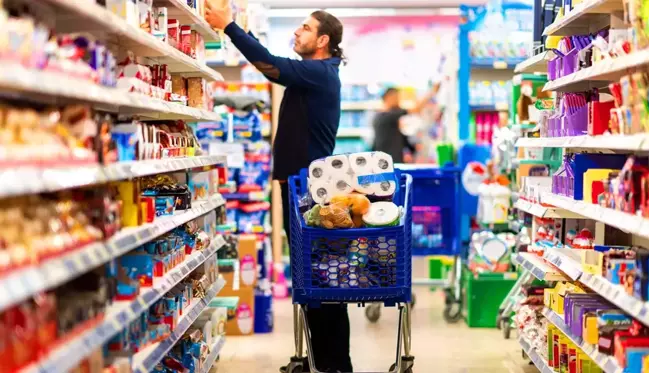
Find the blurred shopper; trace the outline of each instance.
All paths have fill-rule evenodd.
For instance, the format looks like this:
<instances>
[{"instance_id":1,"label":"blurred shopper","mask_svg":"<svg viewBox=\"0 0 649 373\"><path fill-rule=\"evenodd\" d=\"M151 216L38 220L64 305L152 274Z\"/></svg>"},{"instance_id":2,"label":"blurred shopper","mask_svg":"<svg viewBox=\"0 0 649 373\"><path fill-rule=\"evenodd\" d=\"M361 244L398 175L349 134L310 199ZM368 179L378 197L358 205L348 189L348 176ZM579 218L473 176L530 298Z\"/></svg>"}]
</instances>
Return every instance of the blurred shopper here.
<instances>
[{"instance_id":1,"label":"blurred shopper","mask_svg":"<svg viewBox=\"0 0 649 373\"><path fill-rule=\"evenodd\" d=\"M206 0L206 18L212 27L224 30L245 58L271 81L286 87L280 108L278 128L273 148L274 164L273 177L280 182L282 190L284 228L290 238L288 178L292 175L297 175L302 168L308 168L311 161L332 155L334 149L340 118L341 85L339 77L339 66L344 59L340 45L343 34L343 24L334 16L324 11L312 12L294 33L295 39L294 51L300 56L301 60L278 57L273 55L252 36L233 22L231 7L219 7L220 0ZM315 364L318 370L329 372L353 372L349 351L350 327L346 305L332 304L306 310L314 353ZM307 363L304 371L308 371Z\"/></svg>"},{"instance_id":2,"label":"blurred shopper","mask_svg":"<svg viewBox=\"0 0 649 373\"><path fill-rule=\"evenodd\" d=\"M381 151L391 155L395 163L401 163L412 158L404 159L404 150L409 150L410 154L414 155L416 151L415 144L402 132L403 118L410 114L418 114L422 111L435 95L440 86L438 84L410 109L406 110L400 107L400 95L399 90L393 87L386 89L382 96L383 107L381 111L377 112L373 120L373 126L375 133L373 151Z\"/></svg>"}]
</instances>

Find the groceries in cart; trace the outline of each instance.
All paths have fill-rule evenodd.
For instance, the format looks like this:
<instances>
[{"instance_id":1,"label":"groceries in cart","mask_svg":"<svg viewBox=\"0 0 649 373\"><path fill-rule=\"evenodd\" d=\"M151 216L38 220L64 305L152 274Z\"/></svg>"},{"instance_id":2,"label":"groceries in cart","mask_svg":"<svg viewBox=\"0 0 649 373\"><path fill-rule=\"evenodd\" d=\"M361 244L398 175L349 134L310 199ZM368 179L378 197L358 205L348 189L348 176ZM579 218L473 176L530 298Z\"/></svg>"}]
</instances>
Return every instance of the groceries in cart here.
<instances>
[{"instance_id":1,"label":"groceries in cart","mask_svg":"<svg viewBox=\"0 0 649 373\"><path fill-rule=\"evenodd\" d=\"M303 215L306 225L330 229L369 228L396 226L399 222L402 214L401 207L393 203L393 196L397 190L397 181L394 171L392 156L382 152L363 152L331 156L312 162L309 168L308 187L308 193L302 200L302 210L306 209Z\"/></svg>"},{"instance_id":2,"label":"groceries in cart","mask_svg":"<svg viewBox=\"0 0 649 373\"><path fill-rule=\"evenodd\" d=\"M501 233L495 234L490 231L481 231L473 234L471 238L469 257L469 268L473 273L498 272L507 272L510 267L510 254L516 240L515 234L509 233Z\"/></svg>"}]
</instances>

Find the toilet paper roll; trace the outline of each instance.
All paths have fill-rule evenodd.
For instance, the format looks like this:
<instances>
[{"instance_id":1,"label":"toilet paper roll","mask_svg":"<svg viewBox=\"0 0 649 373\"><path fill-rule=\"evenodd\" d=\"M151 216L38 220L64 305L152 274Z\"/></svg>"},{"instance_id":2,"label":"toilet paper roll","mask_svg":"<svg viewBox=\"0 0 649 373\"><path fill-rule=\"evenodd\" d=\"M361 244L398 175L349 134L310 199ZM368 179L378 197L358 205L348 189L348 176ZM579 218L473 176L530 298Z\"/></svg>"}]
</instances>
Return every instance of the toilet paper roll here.
<instances>
[{"instance_id":1,"label":"toilet paper roll","mask_svg":"<svg viewBox=\"0 0 649 373\"><path fill-rule=\"evenodd\" d=\"M315 203L320 204L324 204L329 203L331 199L334 195L334 189L330 182L321 180L322 181L316 181L311 184L309 188L310 193L312 198Z\"/></svg>"},{"instance_id":2,"label":"toilet paper roll","mask_svg":"<svg viewBox=\"0 0 649 373\"><path fill-rule=\"evenodd\" d=\"M343 155L338 155L330 156L325 158L326 168L326 172L330 177L334 177L336 175L347 174L350 168L349 159L347 155L341 154Z\"/></svg>"},{"instance_id":3,"label":"toilet paper roll","mask_svg":"<svg viewBox=\"0 0 649 373\"><path fill-rule=\"evenodd\" d=\"M353 192L354 188L352 178L348 175L335 175L330 179L329 184L332 191L332 196L342 195L346 195Z\"/></svg>"},{"instance_id":4,"label":"toilet paper roll","mask_svg":"<svg viewBox=\"0 0 649 373\"><path fill-rule=\"evenodd\" d=\"M371 174L373 167L372 152L362 152L360 153L354 153L349 155L349 160L350 166L352 173L360 176L365 175Z\"/></svg>"},{"instance_id":5,"label":"toilet paper roll","mask_svg":"<svg viewBox=\"0 0 649 373\"><path fill-rule=\"evenodd\" d=\"M377 174L381 173L392 172L394 171L394 166L392 158L389 154L382 152L374 152L372 155L372 169L373 173Z\"/></svg>"},{"instance_id":6,"label":"toilet paper roll","mask_svg":"<svg viewBox=\"0 0 649 373\"><path fill-rule=\"evenodd\" d=\"M372 186L374 191L374 195L378 196L379 197L385 197L393 195L396 191L396 182L392 181L384 181L382 182L373 184Z\"/></svg>"},{"instance_id":7,"label":"toilet paper roll","mask_svg":"<svg viewBox=\"0 0 649 373\"><path fill-rule=\"evenodd\" d=\"M316 160L311 163L309 167L309 179L310 183L320 180L328 180L327 171L327 164L324 159L320 160Z\"/></svg>"},{"instance_id":8,"label":"toilet paper roll","mask_svg":"<svg viewBox=\"0 0 649 373\"><path fill-rule=\"evenodd\" d=\"M364 184L360 184L357 177L353 175L352 180L352 184L354 191L355 191L362 194L369 195L374 195L375 193L375 189L374 185L370 183Z\"/></svg>"}]
</instances>

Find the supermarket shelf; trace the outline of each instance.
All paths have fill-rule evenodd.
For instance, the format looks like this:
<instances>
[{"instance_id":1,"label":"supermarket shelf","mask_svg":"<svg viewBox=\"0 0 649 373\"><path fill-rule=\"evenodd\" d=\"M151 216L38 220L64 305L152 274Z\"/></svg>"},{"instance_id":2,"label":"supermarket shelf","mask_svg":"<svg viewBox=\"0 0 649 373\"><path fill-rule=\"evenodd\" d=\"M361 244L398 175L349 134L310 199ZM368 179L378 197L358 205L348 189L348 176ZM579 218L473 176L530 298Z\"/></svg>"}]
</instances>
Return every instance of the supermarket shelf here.
<instances>
[{"instance_id":1,"label":"supermarket shelf","mask_svg":"<svg viewBox=\"0 0 649 373\"><path fill-rule=\"evenodd\" d=\"M125 162L119 162L107 165L96 164L92 165L70 166L47 168L19 167L7 169L0 169L0 198L26 194L45 193L115 181L198 168L222 165L226 164L226 156L197 156L191 157Z\"/></svg>"},{"instance_id":2,"label":"supermarket shelf","mask_svg":"<svg viewBox=\"0 0 649 373\"><path fill-rule=\"evenodd\" d=\"M469 105L470 110L473 111L505 111L509 110L509 106L507 102L503 102L501 103L497 103L493 105Z\"/></svg>"},{"instance_id":3,"label":"supermarket shelf","mask_svg":"<svg viewBox=\"0 0 649 373\"><path fill-rule=\"evenodd\" d=\"M0 288L6 289L0 293L0 311L18 303L40 292L54 288L130 251L135 248L171 230L203 215L224 204L225 201L219 194L208 201L198 205L187 211L177 213L173 216L157 218L154 222L139 227L125 228L107 241L90 244L62 257L48 260L39 266L22 269L0 278ZM223 245L224 241L221 236L217 236L214 242L215 251Z\"/></svg>"},{"instance_id":4,"label":"supermarket shelf","mask_svg":"<svg viewBox=\"0 0 649 373\"><path fill-rule=\"evenodd\" d=\"M225 343L225 336L220 336L216 342L211 346L210 353L204 362L200 373L209 373L211 369L219 355Z\"/></svg>"},{"instance_id":5,"label":"supermarket shelf","mask_svg":"<svg viewBox=\"0 0 649 373\"><path fill-rule=\"evenodd\" d=\"M516 65L523 61L523 59L519 58L506 59L484 58L475 58L471 60L470 65L472 68L487 69L505 70L506 69L514 69Z\"/></svg>"},{"instance_id":6,"label":"supermarket shelf","mask_svg":"<svg viewBox=\"0 0 649 373\"><path fill-rule=\"evenodd\" d=\"M269 197L269 191L255 191L257 192L239 193L228 193L222 194L223 198L227 200L253 201L266 201Z\"/></svg>"},{"instance_id":7,"label":"supermarket shelf","mask_svg":"<svg viewBox=\"0 0 649 373\"><path fill-rule=\"evenodd\" d=\"M597 88L607 86L609 82L615 81L619 81L622 76L629 74L628 70L649 64L649 50L642 50L627 55L612 59L608 59L594 64L590 67L546 83L543 90L545 91L578 92L590 87Z\"/></svg>"},{"instance_id":8,"label":"supermarket shelf","mask_svg":"<svg viewBox=\"0 0 649 373\"><path fill-rule=\"evenodd\" d=\"M537 368L538 368L541 373L554 373L553 369L549 367L545 360L538 353L535 348L532 348L527 340L526 341L523 337L519 337L519 343L526 354Z\"/></svg>"},{"instance_id":9,"label":"supermarket shelf","mask_svg":"<svg viewBox=\"0 0 649 373\"><path fill-rule=\"evenodd\" d=\"M372 136L374 132L372 128L364 127L358 128L339 128L337 134L337 138L346 138L367 137Z\"/></svg>"},{"instance_id":10,"label":"supermarket shelf","mask_svg":"<svg viewBox=\"0 0 649 373\"><path fill-rule=\"evenodd\" d=\"M64 0L44 0L55 8L56 18L56 30L61 33L72 32L87 32L105 41L119 41L119 46L125 50L133 51L137 56L150 58L160 64L167 64L170 73L177 73L187 77L202 77L209 80L223 81L222 75L205 64L194 59L175 48L143 30L129 24L124 20L104 7L92 1Z\"/></svg>"},{"instance_id":11,"label":"supermarket shelf","mask_svg":"<svg viewBox=\"0 0 649 373\"><path fill-rule=\"evenodd\" d=\"M355 111L376 110L380 110L382 107L382 103L379 101L350 101L346 102L341 102L341 110L346 111Z\"/></svg>"},{"instance_id":12,"label":"supermarket shelf","mask_svg":"<svg viewBox=\"0 0 649 373\"><path fill-rule=\"evenodd\" d=\"M171 19L177 19L181 25L192 25L192 28L202 35L203 35L205 42L216 41L220 41L221 39L219 33L212 28L207 21L187 5L187 0L155 0L154 2L156 6L166 6L168 9L168 17Z\"/></svg>"},{"instance_id":13,"label":"supermarket shelf","mask_svg":"<svg viewBox=\"0 0 649 373\"><path fill-rule=\"evenodd\" d=\"M522 252L524 253L518 253L513 256L513 263L520 265L534 275L537 279L547 281L565 281L566 277L556 269L549 265L539 256L535 254Z\"/></svg>"},{"instance_id":14,"label":"supermarket shelf","mask_svg":"<svg viewBox=\"0 0 649 373\"><path fill-rule=\"evenodd\" d=\"M611 135L589 136L559 137L523 138L519 138L516 143L516 147L556 148L589 149L596 149L604 151L649 151L649 137L645 134L639 134L637 135Z\"/></svg>"},{"instance_id":15,"label":"supermarket shelf","mask_svg":"<svg viewBox=\"0 0 649 373\"><path fill-rule=\"evenodd\" d=\"M522 199L518 199L515 204L514 207L522 211L524 211L532 215L543 218L581 218L581 215L576 214L570 211L565 210L558 208L550 206L545 206Z\"/></svg>"},{"instance_id":16,"label":"supermarket shelf","mask_svg":"<svg viewBox=\"0 0 649 373\"><path fill-rule=\"evenodd\" d=\"M568 36L578 34L585 34L597 31L609 25L611 13L617 11L623 11L623 4L622 0L587 0L575 6L571 11L570 11L562 17L556 20L544 30L544 35Z\"/></svg>"},{"instance_id":17,"label":"supermarket shelf","mask_svg":"<svg viewBox=\"0 0 649 373\"><path fill-rule=\"evenodd\" d=\"M603 297L646 325L649 325L649 303L643 301L626 293L624 288L620 285L613 284L609 281L601 276L585 273L581 276L580 281Z\"/></svg>"},{"instance_id":18,"label":"supermarket shelf","mask_svg":"<svg viewBox=\"0 0 649 373\"><path fill-rule=\"evenodd\" d=\"M565 323L562 317L550 309L548 308L544 308L543 313L547 320L558 328L576 345L603 369L607 373L622 373L623 369L618 365L616 360L612 357L601 353L600 354L597 347L584 342L581 337L574 336L569 328Z\"/></svg>"},{"instance_id":19,"label":"supermarket shelf","mask_svg":"<svg viewBox=\"0 0 649 373\"><path fill-rule=\"evenodd\" d=\"M536 130L537 129L537 125L535 124L512 124L514 125L509 125L510 129L514 130L515 131L519 131L523 132Z\"/></svg>"},{"instance_id":20,"label":"supermarket shelf","mask_svg":"<svg viewBox=\"0 0 649 373\"><path fill-rule=\"evenodd\" d=\"M544 259L555 266L569 278L575 281L579 279L582 274L581 261L575 250L567 249L552 248L547 250L544 255Z\"/></svg>"},{"instance_id":21,"label":"supermarket shelf","mask_svg":"<svg viewBox=\"0 0 649 373\"><path fill-rule=\"evenodd\" d=\"M221 277L213 284L207 292L205 298L201 299L195 298L189 308L178 322L176 327L168 338L158 343L152 345L139 352L133 356L132 368L134 373L148 373L154 370L155 366L159 363L180 339L196 320L209 303L221 290L225 285L225 280Z\"/></svg>"},{"instance_id":22,"label":"supermarket shelf","mask_svg":"<svg viewBox=\"0 0 649 373\"><path fill-rule=\"evenodd\" d=\"M60 73L25 68L14 64L5 64L0 71L0 92L26 94L30 100L42 101L46 103L59 103L67 101L76 101L89 103L102 110L124 114L136 115L143 119L165 119L216 120L220 117L211 111L194 108L146 96L141 94L125 92L116 88L101 86L90 81L68 76Z\"/></svg>"},{"instance_id":23,"label":"supermarket shelf","mask_svg":"<svg viewBox=\"0 0 649 373\"><path fill-rule=\"evenodd\" d=\"M519 73L547 73L547 62L555 56L552 51L547 51L533 56L528 58L516 65L514 72L518 74Z\"/></svg>"},{"instance_id":24,"label":"supermarket shelf","mask_svg":"<svg viewBox=\"0 0 649 373\"><path fill-rule=\"evenodd\" d=\"M243 67L249 64L248 63L247 61L233 61L213 60L215 59L211 60L207 59L206 62L207 66L212 67L210 68L227 67Z\"/></svg>"},{"instance_id":25,"label":"supermarket shelf","mask_svg":"<svg viewBox=\"0 0 649 373\"><path fill-rule=\"evenodd\" d=\"M577 213L588 219L595 220L629 233L642 237L649 238L649 220L642 217L616 210L585 202L581 201L577 201L570 198L549 193L542 195L542 201L564 209L570 211Z\"/></svg>"},{"instance_id":26,"label":"supermarket shelf","mask_svg":"<svg viewBox=\"0 0 649 373\"><path fill-rule=\"evenodd\" d=\"M138 297L132 301L115 302L106 312L103 320L95 327L72 338L51 352L39 365L39 373L56 373L67 372L92 352L100 348L114 336L134 321L144 312L165 294L213 255L221 248L225 241L220 239L205 250L193 253L181 264L168 273L162 278L154 280L154 287L142 289ZM224 281L220 280L210 291L219 291L224 285Z\"/></svg>"}]
</instances>

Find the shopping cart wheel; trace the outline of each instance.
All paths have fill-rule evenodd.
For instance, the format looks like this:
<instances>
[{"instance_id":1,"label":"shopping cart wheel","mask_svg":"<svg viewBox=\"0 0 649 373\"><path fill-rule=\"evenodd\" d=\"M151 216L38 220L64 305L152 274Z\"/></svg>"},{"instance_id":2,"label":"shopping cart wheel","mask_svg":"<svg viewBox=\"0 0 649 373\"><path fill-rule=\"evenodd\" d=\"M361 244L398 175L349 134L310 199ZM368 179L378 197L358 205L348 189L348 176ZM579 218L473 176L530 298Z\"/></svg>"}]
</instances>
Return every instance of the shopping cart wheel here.
<instances>
[{"instance_id":1,"label":"shopping cart wheel","mask_svg":"<svg viewBox=\"0 0 649 373\"><path fill-rule=\"evenodd\" d=\"M292 361L285 367L280 368L280 373L303 373L303 363L300 361Z\"/></svg>"},{"instance_id":2,"label":"shopping cart wheel","mask_svg":"<svg viewBox=\"0 0 649 373\"><path fill-rule=\"evenodd\" d=\"M401 372L399 373L411 373L413 372L414 360L414 356L408 356L410 357L402 356L401 361ZM395 370L396 368L396 364L392 364L389 370L391 372Z\"/></svg>"},{"instance_id":3,"label":"shopping cart wheel","mask_svg":"<svg viewBox=\"0 0 649 373\"><path fill-rule=\"evenodd\" d=\"M416 294L413 292L411 295L411 308L414 308L416 303Z\"/></svg>"},{"instance_id":4,"label":"shopping cart wheel","mask_svg":"<svg viewBox=\"0 0 649 373\"><path fill-rule=\"evenodd\" d=\"M461 306L458 302L454 304L447 304L444 309L443 316L446 322L451 323L455 323L459 321L462 317Z\"/></svg>"},{"instance_id":5,"label":"shopping cart wheel","mask_svg":"<svg viewBox=\"0 0 649 373\"><path fill-rule=\"evenodd\" d=\"M366 317L369 321L373 323L377 322L380 318L381 314L381 304L379 303L373 303L365 307L365 313Z\"/></svg>"},{"instance_id":6,"label":"shopping cart wheel","mask_svg":"<svg viewBox=\"0 0 649 373\"><path fill-rule=\"evenodd\" d=\"M504 339L510 339L511 333L511 323L509 319L507 318L502 318L501 321L501 327L503 334Z\"/></svg>"},{"instance_id":7,"label":"shopping cart wheel","mask_svg":"<svg viewBox=\"0 0 649 373\"><path fill-rule=\"evenodd\" d=\"M456 303L455 297L452 289L448 288L449 289L444 289L445 297L445 304L448 305L455 303Z\"/></svg>"}]
</instances>

